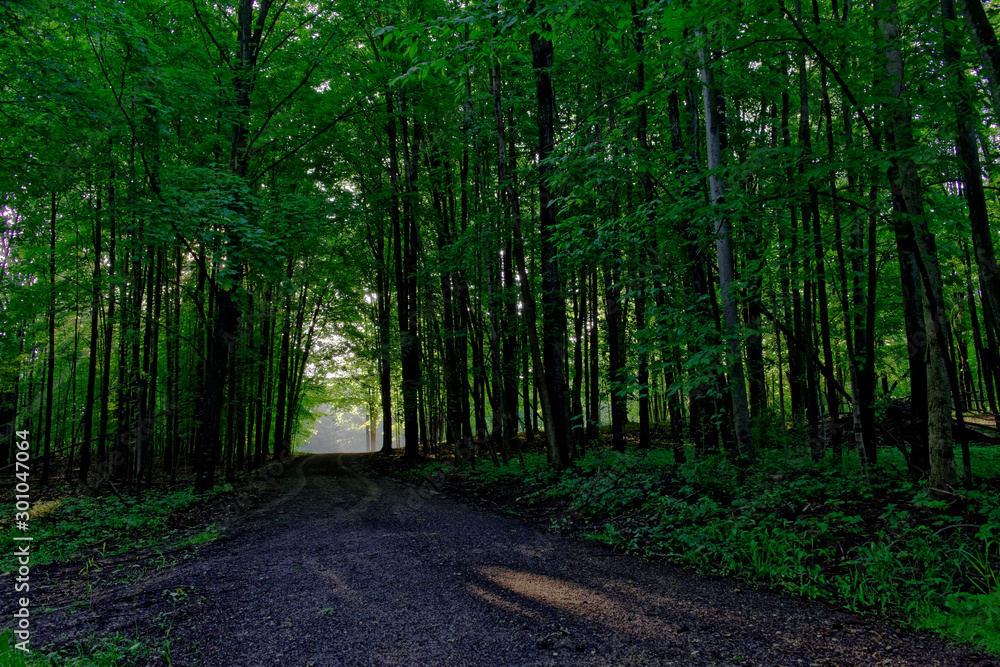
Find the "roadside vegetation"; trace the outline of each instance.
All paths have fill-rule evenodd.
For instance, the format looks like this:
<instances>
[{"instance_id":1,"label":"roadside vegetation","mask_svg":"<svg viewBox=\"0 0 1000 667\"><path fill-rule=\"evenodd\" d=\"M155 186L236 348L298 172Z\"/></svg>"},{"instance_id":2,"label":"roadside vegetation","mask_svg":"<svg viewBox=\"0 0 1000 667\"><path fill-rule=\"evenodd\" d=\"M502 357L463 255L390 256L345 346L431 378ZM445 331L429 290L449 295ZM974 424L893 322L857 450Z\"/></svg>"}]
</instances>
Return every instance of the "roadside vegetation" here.
<instances>
[{"instance_id":1,"label":"roadside vegetation","mask_svg":"<svg viewBox=\"0 0 1000 667\"><path fill-rule=\"evenodd\" d=\"M631 449L621 454L604 448L591 449L564 472L551 469L543 452L527 452L502 466L481 458L475 465L436 461L404 474L410 481L497 503L506 511L542 518L556 531L604 543L629 553L681 564L702 574L737 577L797 595L834 602L853 610L884 614L1000 655L1000 447L973 446L974 485L948 494L931 493L925 481L908 477L901 453L890 449L879 450L880 464L862 473L850 451L829 451L818 461L794 445L793 436L770 434L776 448L761 451L755 465L743 472L719 454L675 465L671 448Z\"/></svg>"},{"instance_id":2,"label":"roadside vegetation","mask_svg":"<svg viewBox=\"0 0 1000 667\"><path fill-rule=\"evenodd\" d=\"M31 563L35 566L86 558L92 564L101 557L117 555L139 549L152 549L204 542L203 531L194 532L185 526L183 517L223 494L233 491L233 487L227 484L199 497L188 488L172 491L149 491L142 502L112 495L95 497L80 496L67 491L65 496L36 503L31 510L30 530L33 538ZM13 554L15 531L10 528L8 519L0 536L0 547L4 554L0 563L6 573L14 566Z\"/></svg>"},{"instance_id":3,"label":"roadside vegetation","mask_svg":"<svg viewBox=\"0 0 1000 667\"><path fill-rule=\"evenodd\" d=\"M150 660L162 659L158 664L171 665L169 641L157 642L139 635L130 636L119 633L111 637L93 639L68 648L58 648L50 647L50 650L34 650L27 656L8 648L10 639L10 630L0 636L0 667L137 667L150 664Z\"/></svg>"},{"instance_id":4,"label":"roadside vegetation","mask_svg":"<svg viewBox=\"0 0 1000 667\"><path fill-rule=\"evenodd\" d=\"M87 593L94 578L130 581L158 568L170 567L185 559L195 557L197 545L214 541L222 532L216 521L224 517L234 498L233 485L224 484L205 494L196 495L188 484L179 490L149 489L141 502L122 496L79 496L71 486L55 487L31 508L30 517L32 586L69 587L78 591L73 609L84 609L90 604ZM169 640L153 640L142 635L119 632L109 636L97 636L63 646L30 644L31 653L27 655L14 649L12 631L8 629L0 634L0 667L123 667L157 664L171 665ZM14 530L8 517L0 532L0 568L6 576L16 570ZM32 608L33 617L50 611L44 608ZM165 591L166 595L183 597L185 591ZM52 567L56 572L52 580L44 573Z\"/></svg>"}]
</instances>

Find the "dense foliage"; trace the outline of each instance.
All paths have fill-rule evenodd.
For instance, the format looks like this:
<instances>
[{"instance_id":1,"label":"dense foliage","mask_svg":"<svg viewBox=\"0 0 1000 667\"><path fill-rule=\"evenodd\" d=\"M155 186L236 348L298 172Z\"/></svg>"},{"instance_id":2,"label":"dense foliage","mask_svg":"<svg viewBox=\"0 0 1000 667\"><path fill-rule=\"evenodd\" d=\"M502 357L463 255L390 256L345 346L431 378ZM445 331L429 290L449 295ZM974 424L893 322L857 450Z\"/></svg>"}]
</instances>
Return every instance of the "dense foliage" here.
<instances>
[{"instance_id":1,"label":"dense foliage","mask_svg":"<svg viewBox=\"0 0 1000 667\"><path fill-rule=\"evenodd\" d=\"M168 472L190 462L200 492L212 487L217 464L232 472L287 454L308 394L330 374L355 378L373 424L381 415L386 448L400 420L409 457L439 441L511 455L520 423L533 435L540 412L553 465L563 467L608 422L616 449L624 447L624 424L637 418L644 446L652 423L664 421L707 454L720 446L745 464L758 448L751 419L805 423L818 451L848 440L864 464L877 458L876 393L910 396L915 412L908 464L939 488L956 484L951 419L970 411L998 412L998 294L989 178L994 151L995 33L979 0L823 6L698 3L445 4L145 3L44 6L24 0L3 4L4 259L3 423L30 429L48 479L52 453L68 453L67 467L90 486L114 478L148 482L158 458Z\"/></svg>"},{"instance_id":2,"label":"dense foliage","mask_svg":"<svg viewBox=\"0 0 1000 667\"><path fill-rule=\"evenodd\" d=\"M220 467L227 480L291 453L302 416L323 399L364 410L373 442L380 421L383 450L402 439L409 462L437 449L506 463L523 455L521 438L544 437L547 467L564 471L605 441L616 451L650 447L658 430L669 438L676 478L708 461L726 461L733 495L790 432L817 463L847 447L869 489L925 495L928 504L981 484L974 457L1000 412L1000 288L994 227L1000 56L993 9L976 0L841 2L529 2L495 3L234 0L230 3L96 0L85 4L0 0L0 186L4 224L0 233L0 464L13 462L17 442L28 441L40 482L64 475L96 494L143 494L157 479L191 470L196 494L212 490ZM664 499L663 516L680 518L632 531L638 540L695 558L698 538L752 559L732 566L766 575L770 561L828 548L815 541L770 554L756 536L787 530L780 513L761 515L754 530L688 537L677 526L695 512L749 516L744 508L780 506L776 492L746 496L733 508ZM881 445L900 451L909 481L884 474ZM839 579L800 578L797 587L819 592L863 571L840 565ZM846 512L817 519L848 532L859 528ZM992 569L993 532L980 562Z\"/></svg>"}]
</instances>

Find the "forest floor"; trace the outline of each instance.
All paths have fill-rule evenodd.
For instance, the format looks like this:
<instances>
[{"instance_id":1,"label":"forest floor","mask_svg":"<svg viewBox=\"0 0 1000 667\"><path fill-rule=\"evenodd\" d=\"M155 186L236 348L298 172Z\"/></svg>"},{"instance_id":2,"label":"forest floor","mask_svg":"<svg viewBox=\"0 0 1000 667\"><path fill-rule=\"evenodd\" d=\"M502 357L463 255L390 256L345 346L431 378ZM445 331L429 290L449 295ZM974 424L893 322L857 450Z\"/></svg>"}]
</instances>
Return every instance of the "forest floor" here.
<instances>
[{"instance_id":1,"label":"forest floor","mask_svg":"<svg viewBox=\"0 0 1000 667\"><path fill-rule=\"evenodd\" d=\"M39 566L31 571L41 590L33 597L32 645L36 651L112 637L121 639L122 664L193 666L472 665L888 665L987 667L1000 661L928 634L908 631L879 618L761 590L733 580L702 578L682 568L623 555L602 545L556 536L522 519L470 506L431 487L397 482L380 473L373 455L313 455L295 458L249 503L231 503L189 520L216 524L217 540L173 551L133 552L107 561ZM140 659L140 645L158 647Z\"/></svg>"}]
</instances>

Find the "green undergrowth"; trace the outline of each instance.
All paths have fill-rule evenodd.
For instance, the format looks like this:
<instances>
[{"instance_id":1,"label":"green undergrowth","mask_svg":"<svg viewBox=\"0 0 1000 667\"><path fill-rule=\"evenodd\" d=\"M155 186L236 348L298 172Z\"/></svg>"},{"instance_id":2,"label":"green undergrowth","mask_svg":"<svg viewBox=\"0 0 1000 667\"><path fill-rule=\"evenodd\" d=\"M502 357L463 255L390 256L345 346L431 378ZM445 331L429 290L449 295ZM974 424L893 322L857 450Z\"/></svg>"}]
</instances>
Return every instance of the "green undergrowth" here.
<instances>
[{"instance_id":1,"label":"green undergrowth","mask_svg":"<svg viewBox=\"0 0 1000 667\"><path fill-rule=\"evenodd\" d=\"M85 641L71 647L46 647L41 649L33 648L30 654L11 647L10 630L0 635L0 667L138 667L162 658L162 664L171 665L169 641L165 640L155 641L137 634L133 636L117 633L113 636Z\"/></svg>"},{"instance_id":2,"label":"green undergrowth","mask_svg":"<svg viewBox=\"0 0 1000 667\"><path fill-rule=\"evenodd\" d=\"M183 546L211 541L218 531L180 527L181 521L173 522L172 518L193 511L197 506L231 490L231 486L227 485L198 497L189 489L174 491L148 491L142 503L114 496L92 497L68 496L32 505L27 531L21 532L14 526L6 525L0 533L0 548L3 554L0 565L5 573L16 567L14 552L16 536L31 536L31 566L85 559L92 560L140 549Z\"/></svg>"},{"instance_id":3,"label":"green undergrowth","mask_svg":"<svg viewBox=\"0 0 1000 667\"><path fill-rule=\"evenodd\" d=\"M744 473L720 456L674 466L672 452L662 449L631 453L591 452L561 474L549 469L543 454L530 454L503 467L481 462L475 469L434 462L414 473L415 481L436 484L456 475L482 487L517 489L512 501L551 507L555 529L608 544L628 552L682 564L705 574L742 577L801 596L836 601L853 610L904 615L913 626L932 629L1000 656L1000 448L972 447L976 487L949 495L933 496L924 485L905 476L902 457L894 450L880 450L880 465L862 474L850 452L818 462L791 456L788 450L761 452L756 465Z\"/></svg>"},{"instance_id":4,"label":"green undergrowth","mask_svg":"<svg viewBox=\"0 0 1000 667\"><path fill-rule=\"evenodd\" d=\"M204 504L233 489L226 485L198 497L189 489L174 491L147 491L143 502L112 496L94 497L64 496L32 504L27 531L19 531L16 526L6 525L0 533L0 547L3 551L0 567L8 574L20 566L13 555L18 547L29 544L31 568L53 563L74 563L73 570L81 563L80 575L102 568L121 554L141 550L153 551L153 557L143 562L152 567L168 566L177 560L163 552L214 541L221 532L215 525L195 527L200 521L195 517L205 515ZM148 665L155 657L170 665L169 642L118 633L109 637L99 637L59 647L33 647L30 654L11 648L9 628L0 637L0 667L118 667ZM13 540L18 536L31 536L31 542Z\"/></svg>"}]
</instances>

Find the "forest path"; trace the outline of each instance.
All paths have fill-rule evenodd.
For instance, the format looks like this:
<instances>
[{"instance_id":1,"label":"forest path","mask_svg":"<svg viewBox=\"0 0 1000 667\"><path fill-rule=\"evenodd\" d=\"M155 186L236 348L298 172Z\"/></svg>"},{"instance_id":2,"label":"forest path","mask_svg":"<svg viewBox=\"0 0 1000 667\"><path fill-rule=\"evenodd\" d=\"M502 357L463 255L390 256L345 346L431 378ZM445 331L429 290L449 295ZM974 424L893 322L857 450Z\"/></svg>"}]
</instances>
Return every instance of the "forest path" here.
<instances>
[{"instance_id":1,"label":"forest path","mask_svg":"<svg viewBox=\"0 0 1000 667\"><path fill-rule=\"evenodd\" d=\"M311 666L666 665L929 665L984 666L1000 663L928 635L905 632L875 620L824 605L754 590L733 582L701 578L679 568L614 554L598 545L552 536L511 518L468 507L431 492L371 474L363 455L313 455L300 460L277 484L269 503L232 520L219 540L201 547L197 557L166 569L156 569L138 581L95 587L91 608L83 611L56 611L38 619L34 641L54 641L92 631L134 633L162 639L168 630L173 666L252 667L267 665Z\"/></svg>"}]
</instances>

